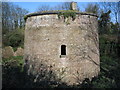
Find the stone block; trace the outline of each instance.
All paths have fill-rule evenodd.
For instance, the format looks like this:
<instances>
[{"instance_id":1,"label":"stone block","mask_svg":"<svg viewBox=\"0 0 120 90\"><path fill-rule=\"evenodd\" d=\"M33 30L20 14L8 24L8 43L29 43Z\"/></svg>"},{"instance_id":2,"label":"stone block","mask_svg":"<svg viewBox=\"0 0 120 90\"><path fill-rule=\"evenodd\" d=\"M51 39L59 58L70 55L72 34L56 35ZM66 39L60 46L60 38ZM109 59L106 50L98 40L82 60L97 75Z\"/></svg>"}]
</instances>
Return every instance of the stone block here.
<instances>
[{"instance_id":1,"label":"stone block","mask_svg":"<svg viewBox=\"0 0 120 90\"><path fill-rule=\"evenodd\" d=\"M12 47L10 46L6 46L8 47L3 48L2 53L2 57L5 58L9 58L13 56L14 56L14 52Z\"/></svg>"},{"instance_id":2,"label":"stone block","mask_svg":"<svg viewBox=\"0 0 120 90\"><path fill-rule=\"evenodd\" d=\"M17 50L14 54L14 56L23 56L24 54L24 49L20 47L18 48L17 49Z\"/></svg>"}]
</instances>

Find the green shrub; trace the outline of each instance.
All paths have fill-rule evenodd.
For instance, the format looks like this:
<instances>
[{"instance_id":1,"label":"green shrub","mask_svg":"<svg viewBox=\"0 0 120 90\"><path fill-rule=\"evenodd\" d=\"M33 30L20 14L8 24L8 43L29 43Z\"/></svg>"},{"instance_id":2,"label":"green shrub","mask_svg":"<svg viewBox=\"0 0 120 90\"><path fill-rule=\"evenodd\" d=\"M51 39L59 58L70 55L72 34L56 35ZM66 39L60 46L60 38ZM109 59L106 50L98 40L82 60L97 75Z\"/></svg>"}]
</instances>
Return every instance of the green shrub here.
<instances>
[{"instance_id":1,"label":"green shrub","mask_svg":"<svg viewBox=\"0 0 120 90\"><path fill-rule=\"evenodd\" d=\"M11 31L6 34L3 38L3 42L4 46L8 46L17 47L23 47L24 41L24 30L20 29L12 31Z\"/></svg>"},{"instance_id":2,"label":"green shrub","mask_svg":"<svg viewBox=\"0 0 120 90\"><path fill-rule=\"evenodd\" d=\"M12 64L14 61L16 66L23 65L24 61L23 60L23 56L12 56L14 57L7 58L3 58L2 63L3 65L8 64L12 63L10 64Z\"/></svg>"}]
</instances>

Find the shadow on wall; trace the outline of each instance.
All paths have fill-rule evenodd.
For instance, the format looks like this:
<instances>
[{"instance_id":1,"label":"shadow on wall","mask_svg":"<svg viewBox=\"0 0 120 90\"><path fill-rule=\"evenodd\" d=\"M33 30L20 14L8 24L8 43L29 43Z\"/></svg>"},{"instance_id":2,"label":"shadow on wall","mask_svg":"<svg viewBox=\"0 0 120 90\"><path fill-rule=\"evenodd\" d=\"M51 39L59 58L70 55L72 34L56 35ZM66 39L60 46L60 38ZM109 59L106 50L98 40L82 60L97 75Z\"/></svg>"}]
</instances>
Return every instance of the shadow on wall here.
<instances>
[{"instance_id":1,"label":"shadow on wall","mask_svg":"<svg viewBox=\"0 0 120 90\"><path fill-rule=\"evenodd\" d=\"M50 88L54 88L54 87L58 88L62 87L63 88L75 88L73 87L78 88L91 88L91 86L92 86L90 81L88 80L90 79L85 79L82 84L80 84L76 86L69 86L65 83L61 82L61 80L57 78L55 73L51 70L51 67L48 67L48 66L44 64L40 64L39 73L36 73L34 76L30 73L28 76L28 67L27 65L23 66L25 64L18 64L17 60L18 61L17 59L16 61L12 62L7 62L1 66L4 68L2 69L3 71L2 70L3 80L2 87L5 88L47 88L45 87Z\"/></svg>"},{"instance_id":2,"label":"shadow on wall","mask_svg":"<svg viewBox=\"0 0 120 90\"><path fill-rule=\"evenodd\" d=\"M18 62L9 62L7 63L6 63L2 65L3 69L2 68L3 72L2 74L3 76L3 80L4 82L2 83L3 88L41 88L52 87L50 88L54 87L58 87L60 85L66 85L65 83L59 82L61 81L57 79L55 75L50 69L50 67L48 71L48 67L45 65L41 64L41 67L39 73L38 73L34 76L31 74L28 75L27 70L27 64L24 68L22 64L20 65L18 65Z\"/></svg>"}]
</instances>

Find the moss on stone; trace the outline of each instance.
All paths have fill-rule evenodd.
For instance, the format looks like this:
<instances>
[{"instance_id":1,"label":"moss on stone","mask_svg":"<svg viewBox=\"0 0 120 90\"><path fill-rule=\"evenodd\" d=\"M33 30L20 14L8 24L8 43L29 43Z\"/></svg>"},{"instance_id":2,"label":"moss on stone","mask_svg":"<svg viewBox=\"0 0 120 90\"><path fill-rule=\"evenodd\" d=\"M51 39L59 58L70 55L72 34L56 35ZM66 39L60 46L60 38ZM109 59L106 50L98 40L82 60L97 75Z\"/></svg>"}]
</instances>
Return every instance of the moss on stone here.
<instances>
[{"instance_id":1,"label":"moss on stone","mask_svg":"<svg viewBox=\"0 0 120 90\"><path fill-rule=\"evenodd\" d=\"M79 10L54 10L50 11L45 11L32 13L29 14L24 16L24 20L25 20L29 17L33 16L44 15L54 14L58 14L58 17L63 16L64 16L64 18L72 17L73 21L75 18L76 14L87 15L89 15L99 17L96 15L91 13L81 12L77 11Z\"/></svg>"},{"instance_id":2,"label":"moss on stone","mask_svg":"<svg viewBox=\"0 0 120 90\"><path fill-rule=\"evenodd\" d=\"M41 13L54 12L52 13L57 12L80 12L77 10L53 10L49 11L42 11Z\"/></svg>"},{"instance_id":3,"label":"moss on stone","mask_svg":"<svg viewBox=\"0 0 120 90\"><path fill-rule=\"evenodd\" d=\"M66 10L68 11L63 11L59 13L58 12L58 17L59 19L61 15L62 17L63 15L64 19L71 17L73 20L76 18L76 12L77 12L79 11L70 10Z\"/></svg>"},{"instance_id":4,"label":"moss on stone","mask_svg":"<svg viewBox=\"0 0 120 90\"><path fill-rule=\"evenodd\" d=\"M25 22L27 18L27 15L25 15L24 18Z\"/></svg>"}]
</instances>

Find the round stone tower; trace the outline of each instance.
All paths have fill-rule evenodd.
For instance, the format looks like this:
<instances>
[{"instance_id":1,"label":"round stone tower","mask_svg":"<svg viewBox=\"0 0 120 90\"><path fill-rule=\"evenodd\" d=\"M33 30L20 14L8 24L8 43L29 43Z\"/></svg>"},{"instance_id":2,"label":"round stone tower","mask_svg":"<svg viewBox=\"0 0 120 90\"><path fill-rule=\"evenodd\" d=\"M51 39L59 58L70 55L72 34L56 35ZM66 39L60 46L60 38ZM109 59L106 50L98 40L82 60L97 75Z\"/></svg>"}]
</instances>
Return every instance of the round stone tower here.
<instances>
[{"instance_id":1,"label":"round stone tower","mask_svg":"<svg viewBox=\"0 0 120 90\"><path fill-rule=\"evenodd\" d=\"M100 70L99 49L98 33L98 29L97 16L93 14L87 13L83 13L76 11L47 11L49 12L44 12L34 13L30 14L25 17L26 20L25 33L24 56L25 60L25 65L27 68L28 74L33 74L31 75L35 76L35 81L39 80L38 78L43 71L46 70L47 72L44 72L44 77L47 77L47 75L54 75L54 78L69 85L77 84L80 83L86 78L92 79L95 76L97 76ZM68 16L66 18L66 12ZM48 72L52 72L48 74L49 73Z\"/></svg>"}]
</instances>

